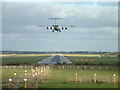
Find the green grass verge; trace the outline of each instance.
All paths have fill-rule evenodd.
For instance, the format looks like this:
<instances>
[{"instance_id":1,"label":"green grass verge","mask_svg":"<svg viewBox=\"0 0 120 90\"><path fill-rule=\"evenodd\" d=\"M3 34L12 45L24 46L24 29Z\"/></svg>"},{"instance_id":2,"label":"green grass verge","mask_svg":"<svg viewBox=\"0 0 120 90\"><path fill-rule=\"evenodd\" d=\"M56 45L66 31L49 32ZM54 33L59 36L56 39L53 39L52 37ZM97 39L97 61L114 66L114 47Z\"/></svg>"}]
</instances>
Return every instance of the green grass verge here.
<instances>
[{"instance_id":1,"label":"green grass verge","mask_svg":"<svg viewBox=\"0 0 120 90\"><path fill-rule=\"evenodd\" d=\"M102 84L88 83L68 83L64 84L43 84L39 85L39 88L118 88L118 84L105 84L107 83Z\"/></svg>"},{"instance_id":2,"label":"green grass verge","mask_svg":"<svg viewBox=\"0 0 120 90\"><path fill-rule=\"evenodd\" d=\"M6 67L2 68L2 77L3 79L6 78L4 79L9 78L13 78L14 76L15 71L17 75L16 74L17 77L24 76L25 70L27 70L27 73L31 73L31 68L24 68L27 66L22 66L22 69L21 67L17 67L13 68L13 67L8 68L10 67L6 68L4 68Z\"/></svg>"},{"instance_id":3,"label":"green grass verge","mask_svg":"<svg viewBox=\"0 0 120 90\"><path fill-rule=\"evenodd\" d=\"M49 56L8 56L6 57L2 57L2 64L35 64L40 61L48 57Z\"/></svg>"},{"instance_id":4,"label":"green grass verge","mask_svg":"<svg viewBox=\"0 0 120 90\"><path fill-rule=\"evenodd\" d=\"M76 64L80 64L78 63L82 64L86 64L84 63L89 64L116 64L120 63L119 61L118 63L118 57L100 57L102 58L96 57L76 57L70 56L66 56L66 58L67 58L71 61ZM89 61L91 60L92 60L94 61ZM88 61L86 61L87 59ZM84 61L81 61L82 60Z\"/></svg>"}]
</instances>

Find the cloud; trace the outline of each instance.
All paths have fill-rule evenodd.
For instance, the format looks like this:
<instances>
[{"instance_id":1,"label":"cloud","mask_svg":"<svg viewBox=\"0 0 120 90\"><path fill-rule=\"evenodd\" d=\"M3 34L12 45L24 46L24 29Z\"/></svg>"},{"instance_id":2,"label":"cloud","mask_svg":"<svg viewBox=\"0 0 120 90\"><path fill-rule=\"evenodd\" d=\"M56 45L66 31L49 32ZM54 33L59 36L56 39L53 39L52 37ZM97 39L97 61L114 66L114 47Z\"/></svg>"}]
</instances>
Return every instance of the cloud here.
<instances>
[{"instance_id":1,"label":"cloud","mask_svg":"<svg viewBox=\"0 0 120 90\"><path fill-rule=\"evenodd\" d=\"M30 30L35 32L38 31L39 31L40 27L36 25L28 25L24 27L25 30L29 30L30 32Z\"/></svg>"},{"instance_id":2,"label":"cloud","mask_svg":"<svg viewBox=\"0 0 120 90\"><path fill-rule=\"evenodd\" d=\"M65 5L60 4L38 3L23 3L21 6L21 3L16 3L9 5L10 4L5 4L5 8L3 8L3 12L7 14L4 15L7 17L5 17L8 23L8 19L10 21L14 21L13 24L15 23L22 24L27 24L28 22L28 26L30 24L36 23L37 24L41 23L46 24L47 22L50 23L50 21L46 19L50 17L61 17L65 18L64 22L69 24L72 20L76 25L84 27L95 27L108 26L112 26L110 25L116 26L117 22L117 9L116 5L114 8L109 6L108 7L100 6L91 6L93 5L86 6L76 5L78 6L73 6L65 4ZM115 12L116 14L114 14ZM73 24L72 22L71 24Z\"/></svg>"},{"instance_id":3,"label":"cloud","mask_svg":"<svg viewBox=\"0 0 120 90\"><path fill-rule=\"evenodd\" d=\"M118 35L117 26L118 21L117 18L117 8L116 4L104 6L107 4L101 5L96 5L92 4L84 5L86 3L74 3L74 6L73 3L63 3L59 4L55 3L3 3L3 40L4 48L11 49L30 49L35 49L44 50L42 49L49 50L75 50L83 48L92 49L94 49L99 50L96 48L100 47L98 48L105 50L105 48L112 50L111 48L115 49L117 44L117 39ZM50 27L55 22L52 20L48 20L49 17L60 17L65 19L59 20L56 22L62 26L68 26L73 25L76 27L72 28L67 28L69 29L61 32L62 33L55 32L51 32L51 30L47 30L46 28L48 26ZM40 27L37 25L44 25L45 27ZM87 45L89 44L90 46ZM16 45L17 47L14 46ZM108 46L110 47L105 47Z\"/></svg>"}]
</instances>

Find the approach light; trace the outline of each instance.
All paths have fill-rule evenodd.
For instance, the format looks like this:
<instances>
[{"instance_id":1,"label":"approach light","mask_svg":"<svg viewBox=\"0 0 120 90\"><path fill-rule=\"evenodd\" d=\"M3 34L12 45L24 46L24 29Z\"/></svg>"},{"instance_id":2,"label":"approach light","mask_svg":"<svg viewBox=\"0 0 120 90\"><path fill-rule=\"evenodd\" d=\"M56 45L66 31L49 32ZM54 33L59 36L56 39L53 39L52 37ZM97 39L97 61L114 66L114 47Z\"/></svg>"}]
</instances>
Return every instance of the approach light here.
<instances>
[{"instance_id":1,"label":"approach light","mask_svg":"<svg viewBox=\"0 0 120 90\"><path fill-rule=\"evenodd\" d=\"M13 74L16 75L16 72Z\"/></svg>"},{"instance_id":2,"label":"approach light","mask_svg":"<svg viewBox=\"0 0 120 90\"><path fill-rule=\"evenodd\" d=\"M116 74L113 74L113 76L116 76Z\"/></svg>"},{"instance_id":3,"label":"approach light","mask_svg":"<svg viewBox=\"0 0 120 90\"><path fill-rule=\"evenodd\" d=\"M25 81L27 81L26 77L24 80Z\"/></svg>"},{"instance_id":4,"label":"approach light","mask_svg":"<svg viewBox=\"0 0 120 90\"><path fill-rule=\"evenodd\" d=\"M12 80L10 77L9 79L10 83Z\"/></svg>"}]
</instances>

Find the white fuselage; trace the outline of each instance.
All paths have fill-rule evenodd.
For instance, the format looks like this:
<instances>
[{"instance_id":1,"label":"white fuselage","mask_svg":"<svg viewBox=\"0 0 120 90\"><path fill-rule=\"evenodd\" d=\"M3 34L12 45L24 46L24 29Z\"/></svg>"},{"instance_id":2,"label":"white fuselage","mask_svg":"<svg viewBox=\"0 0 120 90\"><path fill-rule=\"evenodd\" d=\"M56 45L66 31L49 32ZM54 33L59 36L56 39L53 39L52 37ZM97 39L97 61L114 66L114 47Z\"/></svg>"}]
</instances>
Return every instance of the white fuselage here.
<instances>
[{"instance_id":1,"label":"white fuselage","mask_svg":"<svg viewBox=\"0 0 120 90\"><path fill-rule=\"evenodd\" d=\"M60 32L61 31L59 27L59 25L52 25L53 27L53 33L55 29L55 31L58 31Z\"/></svg>"}]
</instances>

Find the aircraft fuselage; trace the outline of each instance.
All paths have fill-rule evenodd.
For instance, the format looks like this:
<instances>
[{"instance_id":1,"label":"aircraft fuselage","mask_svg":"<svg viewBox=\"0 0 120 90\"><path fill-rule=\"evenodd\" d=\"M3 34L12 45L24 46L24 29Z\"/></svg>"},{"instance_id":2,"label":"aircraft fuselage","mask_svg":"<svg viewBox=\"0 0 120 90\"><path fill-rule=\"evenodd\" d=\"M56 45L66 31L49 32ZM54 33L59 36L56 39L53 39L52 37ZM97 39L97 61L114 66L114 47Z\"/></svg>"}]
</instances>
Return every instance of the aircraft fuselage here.
<instances>
[{"instance_id":1,"label":"aircraft fuselage","mask_svg":"<svg viewBox=\"0 0 120 90\"><path fill-rule=\"evenodd\" d=\"M56 31L62 32L61 31L59 27L59 25L52 25L53 27L53 32Z\"/></svg>"}]
</instances>

